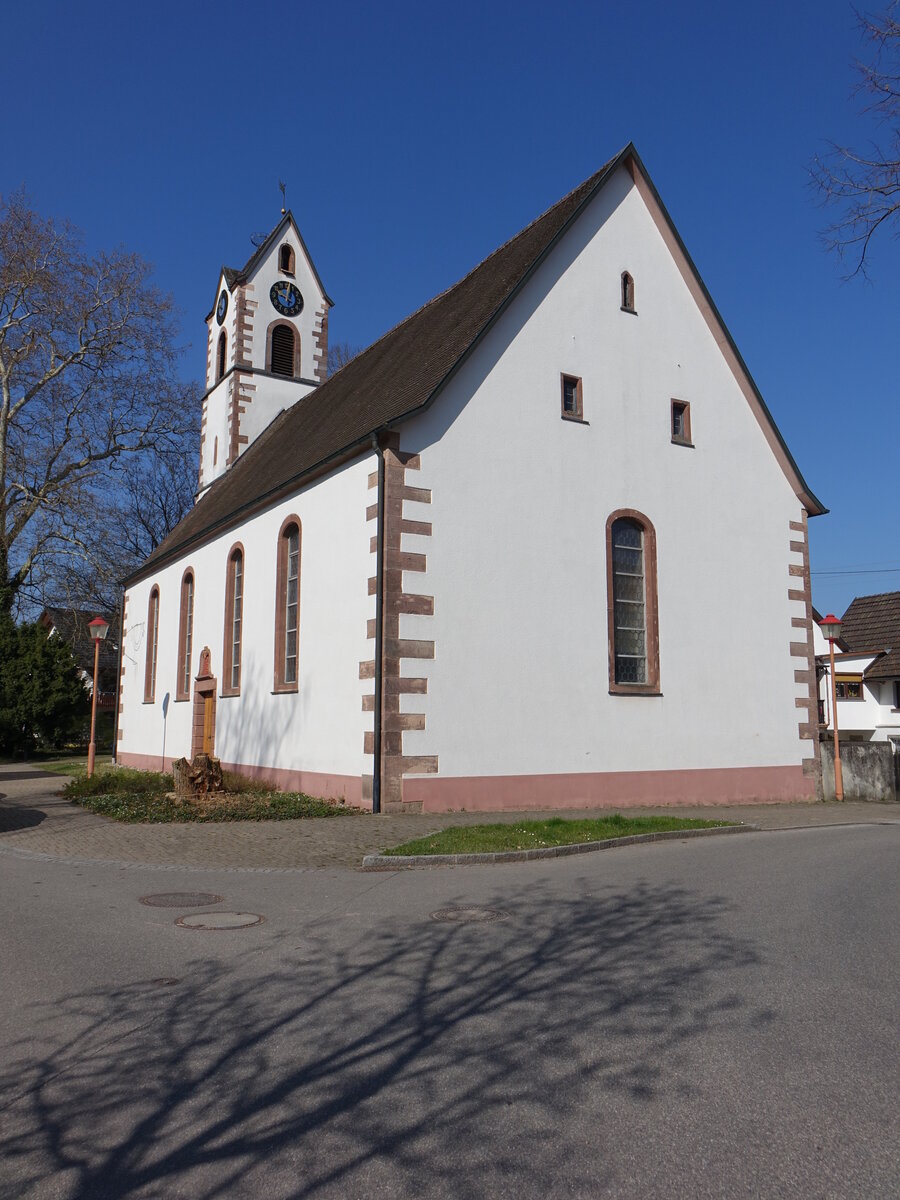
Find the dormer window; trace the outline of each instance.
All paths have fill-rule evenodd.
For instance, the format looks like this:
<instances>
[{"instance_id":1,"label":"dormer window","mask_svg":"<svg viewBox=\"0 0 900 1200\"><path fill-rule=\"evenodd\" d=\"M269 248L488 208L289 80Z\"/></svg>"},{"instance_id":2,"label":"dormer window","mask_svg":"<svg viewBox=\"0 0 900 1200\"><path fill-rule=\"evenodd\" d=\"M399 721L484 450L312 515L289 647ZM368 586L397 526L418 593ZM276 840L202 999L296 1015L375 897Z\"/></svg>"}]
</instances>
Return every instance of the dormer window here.
<instances>
[{"instance_id":1,"label":"dormer window","mask_svg":"<svg viewBox=\"0 0 900 1200\"><path fill-rule=\"evenodd\" d=\"M634 281L629 272L625 271L621 277L621 307L623 311L635 313L634 300Z\"/></svg>"},{"instance_id":2,"label":"dormer window","mask_svg":"<svg viewBox=\"0 0 900 1200\"><path fill-rule=\"evenodd\" d=\"M285 244L280 247L279 254L279 268L281 272L294 275L294 250L289 244Z\"/></svg>"}]
</instances>

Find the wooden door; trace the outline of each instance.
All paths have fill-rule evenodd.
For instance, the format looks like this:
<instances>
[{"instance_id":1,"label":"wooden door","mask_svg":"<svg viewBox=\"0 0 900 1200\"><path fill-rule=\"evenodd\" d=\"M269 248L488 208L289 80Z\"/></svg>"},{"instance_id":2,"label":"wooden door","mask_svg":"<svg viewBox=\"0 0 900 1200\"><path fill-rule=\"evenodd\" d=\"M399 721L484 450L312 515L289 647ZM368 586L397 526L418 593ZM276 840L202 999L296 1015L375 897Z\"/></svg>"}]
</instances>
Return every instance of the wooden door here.
<instances>
[{"instance_id":1,"label":"wooden door","mask_svg":"<svg viewBox=\"0 0 900 1200\"><path fill-rule=\"evenodd\" d=\"M203 738L202 749L203 753L212 756L214 752L214 704L215 698L214 693L206 693L203 698Z\"/></svg>"}]
</instances>

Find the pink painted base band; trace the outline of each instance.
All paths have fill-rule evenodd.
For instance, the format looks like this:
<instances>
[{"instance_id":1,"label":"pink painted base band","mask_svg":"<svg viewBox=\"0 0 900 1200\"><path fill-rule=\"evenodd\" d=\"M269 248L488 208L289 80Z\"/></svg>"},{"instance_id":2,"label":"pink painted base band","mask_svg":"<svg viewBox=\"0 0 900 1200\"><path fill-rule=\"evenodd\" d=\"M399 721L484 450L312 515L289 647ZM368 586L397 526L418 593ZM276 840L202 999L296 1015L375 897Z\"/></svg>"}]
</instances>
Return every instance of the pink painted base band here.
<instances>
[{"instance_id":1,"label":"pink painted base band","mask_svg":"<svg viewBox=\"0 0 900 1200\"><path fill-rule=\"evenodd\" d=\"M620 806L710 805L815 801L815 782L798 766L760 767L515 776L490 776L450 778L406 777L403 782L403 802L420 802L425 812L464 810L487 811L568 808L606 808Z\"/></svg>"},{"instance_id":2,"label":"pink painted base band","mask_svg":"<svg viewBox=\"0 0 900 1200\"><path fill-rule=\"evenodd\" d=\"M346 803L359 807L371 809L371 799L367 802L362 799L362 777L270 767L265 767L222 762L222 768L253 779L269 781L280 790L288 792L300 792L316 797L328 799L344 799ZM117 761L120 765L146 770L171 772L174 758L127 752L118 752Z\"/></svg>"}]
</instances>

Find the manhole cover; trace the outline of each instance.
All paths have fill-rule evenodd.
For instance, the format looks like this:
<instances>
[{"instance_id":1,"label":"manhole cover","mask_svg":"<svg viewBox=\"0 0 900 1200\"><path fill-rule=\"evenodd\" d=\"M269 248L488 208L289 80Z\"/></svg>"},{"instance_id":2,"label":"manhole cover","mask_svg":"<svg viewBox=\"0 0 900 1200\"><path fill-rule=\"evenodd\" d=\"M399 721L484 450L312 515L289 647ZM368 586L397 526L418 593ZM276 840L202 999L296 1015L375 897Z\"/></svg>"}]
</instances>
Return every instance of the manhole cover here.
<instances>
[{"instance_id":1,"label":"manhole cover","mask_svg":"<svg viewBox=\"0 0 900 1200\"><path fill-rule=\"evenodd\" d=\"M252 926L263 922L263 917L257 914L219 911L186 915L178 918L175 923L182 928L213 930L224 930L237 929Z\"/></svg>"},{"instance_id":2,"label":"manhole cover","mask_svg":"<svg viewBox=\"0 0 900 1200\"><path fill-rule=\"evenodd\" d=\"M140 903L150 907L173 908L186 908L203 906L223 902L223 897L217 894L201 892L177 892L173 893L152 894L140 898Z\"/></svg>"},{"instance_id":3,"label":"manhole cover","mask_svg":"<svg viewBox=\"0 0 900 1200\"><path fill-rule=\"evenodd\" d=\"M439 922L452 923L488 923L506 920L508 915L501 911L479 906L455 906L434 911L430 915L431 919Z\"/></svg>"}]
</instances>

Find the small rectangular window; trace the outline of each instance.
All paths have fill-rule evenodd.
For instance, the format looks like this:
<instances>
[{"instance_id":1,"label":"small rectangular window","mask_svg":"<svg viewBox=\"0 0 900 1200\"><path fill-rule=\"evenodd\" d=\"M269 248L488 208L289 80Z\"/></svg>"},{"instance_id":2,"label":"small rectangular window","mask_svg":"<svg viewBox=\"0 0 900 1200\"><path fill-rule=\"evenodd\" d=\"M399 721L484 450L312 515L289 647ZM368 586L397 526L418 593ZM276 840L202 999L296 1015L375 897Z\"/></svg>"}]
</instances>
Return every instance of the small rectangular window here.
<instances>
[{"instance_id":1,"label":"small rectangular window","mask_svg":"<svg viewBox=\"0 0 900 1200\"><path fill-rule=\"evenodd\" d=\"M690 403L672 399L671 405L671 439L673 443L692 446L690 412Z\"/></svg>"},{"instance_id":2,"label":"small rectangular window","mask_svg":"<svg viewBox=\"0 0 900 1200\"><path fill-rule=\"evenodd\" d=\"M835 674L835 683L836 696L838 700L864 700L862 680L861 675L847 675Z\"/></svg>"},{"instance_id":3,"label":"small rectangular window","mask_svg":"<svg viewBox=\"0 0 900 1200\"><path fill-rule=\"evenodd\" d=\"M583 404L582 381L580 377L561 375L561 414L564 419L583 420Z\"/></svg>"}]
</instances>

